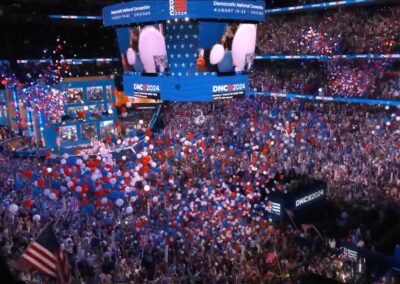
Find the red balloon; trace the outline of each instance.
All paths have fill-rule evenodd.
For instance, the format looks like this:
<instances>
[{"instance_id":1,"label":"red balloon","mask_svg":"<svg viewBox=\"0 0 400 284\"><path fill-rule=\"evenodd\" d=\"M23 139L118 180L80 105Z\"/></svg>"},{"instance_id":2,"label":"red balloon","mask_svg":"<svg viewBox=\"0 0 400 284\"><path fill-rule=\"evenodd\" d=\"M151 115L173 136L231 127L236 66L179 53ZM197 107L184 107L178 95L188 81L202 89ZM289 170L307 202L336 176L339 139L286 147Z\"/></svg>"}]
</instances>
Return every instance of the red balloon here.
<instances>
[{"instance_id":1,"label":"red balloon","mask_svg":"<svg viewBox=\"0 0 400 284\"><path fill-rule=\"evenodd\" d=\"M101 200L96 200L95 202L95 206L98 207L102 207L102 205Z\"/></svg>"},{"instance_id":2,"label":"red balloon","mask_svg":"<svg viewBox=\"0 0 400 284\"><path fill-rule=\"evenodd\" d=\"M142 228L143 224L143 223L139 218L136 222L136 227L138 228Z\"/></svg>"},{"instance_id":3,"label":"red balloon","mask_svg":"<svg viewBox=\"0 0 400 284\"><path fill-rule=\"evenodd\" d=\"M26 208L28 208L32 206L33 205L33 201L31 200L26 200L24 201L23 202L23 206Z\"/></svg>"},{"instance_id":4,"label":"red balloon","mask_svg":"<svg viewBox=\"0 0 400 284\"><path fill-rule=\"evenodd\" d=\"M42 179L38 179L37 181L37 185L40 187L44 187L45 185L45 181Z\"/></svg>"},{"instance_id":5,"label":"red balloon","mask_svg":"<svg viewBox=\"0 0 400 284\"><path fill-rule=\"evenodd\" d=\"M46 150L44 153L44 156L47 158L51 157L52 153L50 150Z\"/></svg>"},{"instance_id":6,"label":"red balloon","mask_svg":"<svg viewBox=\"0 0 400 284\"><path fill-rule=\"evenodd\" d=\"M33 174L31 171L23 171L22 174L25 178L30 179L32 178Z\"/></svg>"}]
</instances>

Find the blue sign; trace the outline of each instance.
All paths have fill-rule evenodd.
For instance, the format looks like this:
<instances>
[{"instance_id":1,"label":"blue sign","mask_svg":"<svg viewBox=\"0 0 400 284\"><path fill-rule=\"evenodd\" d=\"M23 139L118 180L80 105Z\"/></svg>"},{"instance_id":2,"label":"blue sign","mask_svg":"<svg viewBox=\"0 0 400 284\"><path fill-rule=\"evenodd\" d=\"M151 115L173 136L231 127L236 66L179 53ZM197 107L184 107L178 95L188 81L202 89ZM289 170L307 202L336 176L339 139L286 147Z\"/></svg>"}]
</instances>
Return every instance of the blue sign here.
<instances>
[{"instance_id":1,"label":"blue sign","mask_svg":"<svg viewBox=\"0 0 400 284\"><path fill-rule=\"evenodd\" d=\"M265 20L265 10L264 1L257 0L253 1L245 0L240 1L236 0L180 0L152 1L144 0L117 4L103 8L103 22L105 26L114 26L171 20L180 18L199 19L219 19L245 21L243 20L260 22Z\"/></svg>"},{"instance_id":2,"label":"blue sign","mask_svg":"<svg viewBox=\"0 0 400 284\"><path fill-rule=\"evenodd\" d=\"M310 10L317 9L321 9L332 8L341 6L345 5L349 5L362 4L378 2L375 0L343 0L341 1L335 1L319 3L303 5L286 7L280 8L268 9L264 12L267 14L274 14L291 12L296 11Z\"/></svg>"},{"instance_id":3,"label":"blue sign","mask_svg":"<svg viewBox=\"0 0 400 284\"><path fill-rule=\"evenodd\" d=\"M170 76L146 77L139 75L124 75L124 91L127 96L134 97L136 92L140 95L147 94L149 98L159 97L161 100L178 101L196 101L205 102L215 100L240 97L246 95L248 87L248 75L243 74L239 74L231 76L218 76L213 73L197 73L193 76Z\"/></svg>"}]
</instances>

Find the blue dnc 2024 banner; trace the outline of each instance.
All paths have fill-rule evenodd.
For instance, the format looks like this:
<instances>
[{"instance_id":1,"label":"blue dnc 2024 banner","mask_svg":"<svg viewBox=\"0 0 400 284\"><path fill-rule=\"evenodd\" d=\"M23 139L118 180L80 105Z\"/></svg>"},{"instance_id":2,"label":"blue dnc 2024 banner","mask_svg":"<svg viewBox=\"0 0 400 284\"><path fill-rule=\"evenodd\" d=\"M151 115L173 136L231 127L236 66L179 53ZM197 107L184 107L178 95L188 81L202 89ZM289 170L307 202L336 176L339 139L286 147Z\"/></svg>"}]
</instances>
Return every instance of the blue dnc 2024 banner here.
<instances>
[{"instance_id":1,"label":"blue dnc 2024 banner","mask_svg":"<svg viewBox=\"0 0 400 284\"><path fill-rule=\"evenodd\" d=\"M144 0L117 4L103 8L103 22L105 26L113 26L126 25L134 23L142 23L159 21L163 21L180 18L209 19L218 19L248 21L255 21L260 22L265 20L265 8L264 1L256 0L203 0L173 0L155 1Z\"/></svg>"},{"instance_id":2,"label":"blue dnc 2024 banner","mask_svg":"<svg viewBox=\"0 0 400 284\"><path fill-rule=\"evenodd\" d=\"M124 89L125 95L132 97L158 99L172 101L182 101L205 102L215 100L220 100L234 98L240 98L247 95L248 85L248 75L242 74L238 74L233 76L229 76L205 75L198 72L198 75L189 77L185 76L179 77L146 77L139 75L125 75L123 79Z\"/></svg>"}]
</instances>

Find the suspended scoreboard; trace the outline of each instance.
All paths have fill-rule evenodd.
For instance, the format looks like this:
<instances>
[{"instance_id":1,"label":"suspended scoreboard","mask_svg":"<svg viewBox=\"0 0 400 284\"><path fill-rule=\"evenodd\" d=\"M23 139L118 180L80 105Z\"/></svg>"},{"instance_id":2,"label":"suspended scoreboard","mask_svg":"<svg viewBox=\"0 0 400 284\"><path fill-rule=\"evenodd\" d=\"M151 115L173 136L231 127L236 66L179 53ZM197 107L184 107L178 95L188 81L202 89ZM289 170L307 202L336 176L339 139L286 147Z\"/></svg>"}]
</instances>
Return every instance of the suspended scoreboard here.
<instances>
[{"instance_id":1,"label":"suspended scoreboard","mask_svg":"<svg viewBox=\"0 0 400 284\"><path fill-rule=\"evenodd\" d=\"M136 1L108 6L103 9L103 22L105 26L111 26L115 27L119 45L124 74L123 82L125 95L133 98L161 100L184 101L207 101L240 98L246 96L248 89L248 72L253 63L257 34L257 23L265 21L265 12L264 1L258 0L229 1L223 0L216 1L206 0L167 0L165 1Z\"/></svg>"}]
</instances>

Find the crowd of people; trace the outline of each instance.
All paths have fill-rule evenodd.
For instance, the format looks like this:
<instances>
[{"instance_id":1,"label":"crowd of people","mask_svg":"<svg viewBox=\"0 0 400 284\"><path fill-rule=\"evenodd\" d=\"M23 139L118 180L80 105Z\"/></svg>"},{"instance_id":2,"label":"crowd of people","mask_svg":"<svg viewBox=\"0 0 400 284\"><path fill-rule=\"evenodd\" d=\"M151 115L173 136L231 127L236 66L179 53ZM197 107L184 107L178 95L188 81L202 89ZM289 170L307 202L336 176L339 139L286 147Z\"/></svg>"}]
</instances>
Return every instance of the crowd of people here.
<instances>
[{"instance_id":1,"label":"crowd of people","mask_svg":"<svg viewBox=\"0 0 400 284\"><path fill-rule=\"evenodd\" d=\"M0 126L0 142L3 142L15 136L15 135L9 127L5 126Z\"/></svg>"},{"instance_id":2,"label":"crowd of people","mask_svg":"<svg viewBox=\"0 0 400 284\"><path fill-rule=\"evenodd\" d=\"M359 60L355 61L339 60L331 61L309 62L270 62L262 63L258 68L251 72L251 79L250 88L254 90L260 91L284 93L292 93L340 97L348 97L382 99L395 100L399 99L400 93L400 73L397 63L392 63L380 60Z\"/></svg>"},{"instance_id":3,"label":"crowd of people","mask_svg":"<svg viewBox=\"0 0 400 284\"><path fill-rule=\"evenodd\" d=\"M258 33L258 47L261 54L282 54L286 55L305 54L359 54L382 53L395 53L399 51L399 42L400 28L397 23L400 16L400 7L391 5L387 7L361 7L339 9L335 10L325 10L320 12L270 15L265 23L259 26Z\"/></svg>"},{"instance_id":4,"label":"crowd of people","mask_svg":"<svg viewBox=\"0 0 400 284\"><path fill-rule=\"evenodd\" d=\"M171 103L164 106L160 118L164 126L157 131L146 130L146 136L132 151L117 159L100 147L97 158L85 156L75 157L63 155L57 164L48 159L15 159L2 155L0 160L1 206L0 245L7 259L17 261L30 242L35 238L51 219L56 220L55 231L70 262L75 282L96 283L132 282L169 283L187 282L206 283L248 283L275 282L294 283L307 273L315 273L344 281L344 276L340 271L342 260L337 253L333 253L327 239L305 233L293 226L271 222L268 210L268 194L273 191L286 191L288 185L281 178L291 171L326 181L328 185L328 199L343 204L398 204L400 197L400 143L400 114L396 108L373 108L330 103L320 105L308 102L278 100L266 97L256 97L246 99L204 104L196 103ZM31 269L19 272L19 278L29 283L42 283L46 278ZM200 112L204 115L204 120L196 121L193 115ZM313 246L301 245L301 240L312 239ZM133 145L138 142L137 138L126 140Z\"/></svg>"}]
</instances>

